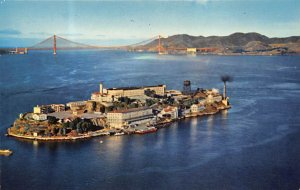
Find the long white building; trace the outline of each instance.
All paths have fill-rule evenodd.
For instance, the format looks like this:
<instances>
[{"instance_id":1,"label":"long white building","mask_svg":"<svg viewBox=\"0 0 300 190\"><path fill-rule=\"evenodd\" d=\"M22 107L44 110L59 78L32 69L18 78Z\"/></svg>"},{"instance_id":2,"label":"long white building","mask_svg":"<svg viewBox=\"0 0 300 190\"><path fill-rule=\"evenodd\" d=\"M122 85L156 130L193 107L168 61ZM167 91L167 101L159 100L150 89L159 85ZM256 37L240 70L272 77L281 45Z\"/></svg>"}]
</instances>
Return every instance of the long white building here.
<instances>
[{"instance_id":1,"label":"long white building","mask_svg":"<svg viewBox=\"0 0 300 190\"><path fill-rule=\"evenodd\" d=\"M165 95L166 87L166 85L159 85L155 86L151 86L135 87L128 87L112 88L106 89L106 93L109 95L113 95L119 97L123 97L128 96L126 97L140 96L144 95L145 90L147 90L147 89L155 91L156 94L161 96Z\"/></svg>"},{"instance_id":2,"label":"long white building","mask_svg":"<svg viewBox=\"0 0 300 190\"><path fill-rule=\"evenodd\" d=\"M107 123L108 123L110 127L118 128L122 128L122 127L127 125L134 124L149 123L153 121L154 117L153 113L151 108L146 107L142 107L140 108L136 108L124 110L118 110L107 113Z\"/></svg>"},{"instance_id":3,"label":"long white building","mask_svg":"<svg viewBox=\"0 0 300 190\"><path fill-rule=\"evenodd\" d=\"M104 89L102 83L100 83L100 87L99 92L96 92L92 93L91 98L91 100L95 101L104 102L112 102L116 100L120 97L133 97L144 96L145 94L145 90L153 90L157 95L161 95L161 96L165 95L166 89L166 85L149 86L137 87L126 87L112 88Z\"/></svg>"}]
</instances>

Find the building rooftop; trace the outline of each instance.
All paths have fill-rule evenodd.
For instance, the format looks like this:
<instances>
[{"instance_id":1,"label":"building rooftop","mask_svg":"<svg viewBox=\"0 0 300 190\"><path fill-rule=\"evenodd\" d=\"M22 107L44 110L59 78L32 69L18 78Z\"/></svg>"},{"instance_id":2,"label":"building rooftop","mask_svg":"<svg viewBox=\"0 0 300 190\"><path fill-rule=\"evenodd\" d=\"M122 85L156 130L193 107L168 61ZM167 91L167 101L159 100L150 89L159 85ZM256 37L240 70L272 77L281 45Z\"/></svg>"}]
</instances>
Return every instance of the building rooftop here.
<instances>
[{"instance_id":1,"label":"building rooftop","mask_svg":"<svg viewBox=\"0 0 300 190\"><path fill-rule=\"evenodd\" d=\"M164 108L165 113L166 112L170 112L172 111L177 107L170 106L168 106Z\"/></svg>"},{"instance_id":2,"label":"building rooftop","mask_svg":"<svg viewBox=\"0 0 300 190\"><path fill-rule=\"evenodd\" d=\"M162 87L165 85L161 84L159 85L147 86L133 87L135 86L131 87L123 87L111 88L106 89L108 90L130 90L141 89L145 88L158 87Z\"/></svg>"},{"instance_id":3,"label":"building rooftop","mask_svg":"<svg viewBox=\"0 0 300 190\"><path fill-rule=\"evenodd\" d=\"M135 108L120 110L115 110L108 113L127 113L139 111L150 109L152 108L146 107L138 107L140 108Z\"/></svg>"},{"instance_id":4,"label":"building rooftop","mask_svg":"<svg viewBox=\"0 0 300 190\"><path fill-rule=\"evenodd\" d=\"M95 92L91 93L94 95L107 95L107 93Z\"/></svg>"}]
</instances>

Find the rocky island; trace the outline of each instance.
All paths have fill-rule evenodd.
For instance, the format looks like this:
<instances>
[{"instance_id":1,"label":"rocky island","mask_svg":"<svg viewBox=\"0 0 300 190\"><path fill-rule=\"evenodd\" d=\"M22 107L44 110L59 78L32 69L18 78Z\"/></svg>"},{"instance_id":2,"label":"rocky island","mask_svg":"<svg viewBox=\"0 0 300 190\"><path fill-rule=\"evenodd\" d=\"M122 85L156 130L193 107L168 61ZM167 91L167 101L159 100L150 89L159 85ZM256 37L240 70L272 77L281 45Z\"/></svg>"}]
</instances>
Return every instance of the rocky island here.
<instances>
[{"instance_id":1,"label":"rocky island","mask_svg":"<svg viewBox=\"0 0 300 190\"><path fill-rule=\"evenodd\" d=\"M38 105L34 107L32 112L22 113L19 117L8 130L8 135L13 137L37 140L73 140L90 138L95 136L108 135L143 134L157 131L157 129L168 126L174 121L186 118L218 113L221 110L228 109L231 107L228 100L229 99L226 95L226 82L230 80L230 77L222 77L224 84L223 96L217 89L200 89L192 90L190 81L184 80L183 91L175 90L166 90L166 85L147 86L137 87L104 88L101 82L99 91L92 93L91 98L87 100L72 102L65 104Z\"/></svg>"}]
</instances>

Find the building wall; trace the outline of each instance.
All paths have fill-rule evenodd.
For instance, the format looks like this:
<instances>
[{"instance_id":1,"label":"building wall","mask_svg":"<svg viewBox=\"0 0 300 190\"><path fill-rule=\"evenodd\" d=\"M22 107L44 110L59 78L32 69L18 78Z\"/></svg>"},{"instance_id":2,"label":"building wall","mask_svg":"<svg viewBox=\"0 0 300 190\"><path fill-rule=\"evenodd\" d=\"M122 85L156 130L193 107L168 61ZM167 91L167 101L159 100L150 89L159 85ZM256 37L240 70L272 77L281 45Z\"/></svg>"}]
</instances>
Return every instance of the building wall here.
<instances>
[{"instance_id":1,"label":"building wall","mask_svg":"<svg viewBox=\"0 0 300 190\"><path fill-rule=\"evenodd\" d=\"M117 96L123 96L123 90L121 89L107 89L107 94Z\"/></svg>"},{"instance_id":2,"label":"building wall","mask_svg":"<svg viewBox=\"0 0 300 190\"><path fill-rule=\"evenodd\" d=\"M65 111L65 105L63 104L52 104L50 105L52 109L54 112L58 112Z\"/></svg>"},{"instance_id":3,"label":"building wall","mask_svg":"<svg viewBox=\"0 0 300 190\"><path fill-rule=\"evenodd\" d=\"M33 108L33 113L40 114L47 114L49 111L50 106L46 105L42 105L40 106L38 105Z\"/></svg>"},{"instance_id":4,"label":"building wall","mask_svg":"<svg viewBox=\"0 0 300 190\"><path fill-rule=\"evenodd\" d=\"M197 48L188 48L186 49L187 53L197 53Z\"/></svg>"},{"instance_id":5,"label":"building wall","mask_svg":"<svg viewBox=\"0 0 300 190\"><path fill-rule=\"evenodd\" d=\"M165 94L166 86L167 85L162 85L164 86L160 86L146 87L145 86L144 91L148 89L153 90L154 90L156 94L163 96Z\"/></svg>"},{"instance_id":6,"label":"building wall","mask_svg":"<svg viewBox=\"0 0 300 190\"><path fill-rule=\"evenodd\" d=\"M120 128L124 125L125 125L130 121L136 119L138 120L136 122L140 121L141 122L145 122L150 119L148 118L143 118L141 117L147 116L151 116L153 115L152 110L151 108L147 108L139 110L135 111L131 111L129 110L126 112L109 112L107 115L107 120L108 124L112 127ZM140 120L138 119L141 118Z\"/></svg>"},{"instance_id":7,"label":"building wall","mask_svg":"<svg viewBox=\"0 0 300 190\"><path fill-rule=\"evenodd\" d=\"M197 104L199 105L195 104L193 104L191 107L191 111L192 113L196 113L205 109L206 108L202 105Z\"/></svg>"},{"instance_id":8,"label":"building wall","mask_svg":"<svg viewBox=\"0 0 300 190\"><path fill-rule=\"evenodd\" d=\"M198 111L198 106L195 104L194 103L191 107L191 112L193 113L197 113Z\"/></svg>"},{"instance_id":9,"label":"building wall","mask_svg":"<svg viewBox=\"0 0 300 190\"><path fill-rule=\"evenodd\" d=\"M67 106L71 108L74 107L81 106L85 106L86 105L86 101L78 101L74 102L70 102L66 104Z\"/></svg>"},{"instance_id":10,"label":"building wall","mask_svg":"<svg viewBox=\"0 0 300 190\"><path fill-rule=\"evenodd\" d=\"M136 96L140 96L144 95L144 91L148 89L153 90L154 90L156 94L161 95L165 95L166 85L161 85L159 86L155 86L143 87L132 89L107 89L107 93L110 95L112 95L120 97L125 97L125 96L129 97Z\"/></svg>"},{"instance_id":11,"label":"building wall","mask_svg":"<svg viewBox=\"0 0 300 190\"><path fill-rule=\"evenodd\" d=\"M102 102L113 102L113 99L111 95L106 95L96 94L92 94L91 99L92 100Z\"/></svg>"},{"instance_id":12,"label":"building wall","mask_svg":"<svg viewBox=\"0 0 300 190\"><path fill-rule=\"evenodd\" d=\"M144 95L144 89L133 89L131 90L124 90L123 92L123 96L131 97L132 96L140 96Z\"/></svg>"},{"instance_id":13,"label":"building wall","mask_svg":"<svg viewBox=\"0 0 300 190\"><path fill-rule=\"evenodd\" d=\"M162 110L158 116L161 117L163 117L164 114L169 114L171 115L171 119L177 119L178 117L178 108L176 107L167 107L167 108Z\"/></svg>"},{"instance_id":14,"label":"building wall","mask_svg":"<svg viewBox=\"0 0 300 190\"><path fill-rule=\"evenodd\" d=\"M47 115L45 114L33 114L33 116L32 116L34 120L41 121L46 120L47 119Z\"/></svg>"},{"instance_id":15,"label":"building wall","mask_svg":"<svg viewBox=\"0 0 300 190\"><path fill-rule=\"evenodd\" d=\"M218 96L214 96L214 101L219 102L223 101L222 100L222 96L220 95Z\"/></svg>"}]
</instances>

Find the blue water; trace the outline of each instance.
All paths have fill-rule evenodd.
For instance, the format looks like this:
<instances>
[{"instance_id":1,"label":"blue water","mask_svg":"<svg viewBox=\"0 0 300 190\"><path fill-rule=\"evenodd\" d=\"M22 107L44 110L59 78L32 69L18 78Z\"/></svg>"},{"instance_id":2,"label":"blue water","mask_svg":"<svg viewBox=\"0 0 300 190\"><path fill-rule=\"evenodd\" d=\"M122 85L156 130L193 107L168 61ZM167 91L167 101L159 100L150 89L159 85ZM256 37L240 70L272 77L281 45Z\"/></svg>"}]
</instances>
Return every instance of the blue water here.
<instances>
[{"instance_id":1,"label":"blue water","mask_svg":"<svg viewBox=\"0 0 300 190\"><path fill-rule=\"evenodd\" d=\"M29 189L300 189L300 56L178 56L109 51L69 51L61 52L55 57L49 52L31 52L27 55L8 55L0 56L0 120L1 148L13 149L14 153L11 157L1 157L1 189L14 189L18 190ZM20 112L31 111L33 106L37 104L62 103L89 98L91 93L98 90L98 85L101 80L106 87L166 84L168 89L182 89L183 80L191 80L193 88L223 88L219 76L223 74L231 74L235 80L228 84L228 93L233 109L211 116L181 121L154 134L111 137L101 137L75 142L36 142L20 140L3 136Z\"/></svg>"}]
</instances>

